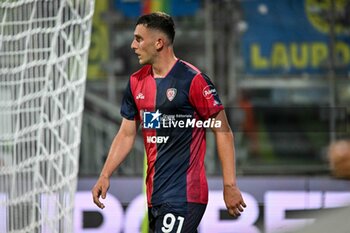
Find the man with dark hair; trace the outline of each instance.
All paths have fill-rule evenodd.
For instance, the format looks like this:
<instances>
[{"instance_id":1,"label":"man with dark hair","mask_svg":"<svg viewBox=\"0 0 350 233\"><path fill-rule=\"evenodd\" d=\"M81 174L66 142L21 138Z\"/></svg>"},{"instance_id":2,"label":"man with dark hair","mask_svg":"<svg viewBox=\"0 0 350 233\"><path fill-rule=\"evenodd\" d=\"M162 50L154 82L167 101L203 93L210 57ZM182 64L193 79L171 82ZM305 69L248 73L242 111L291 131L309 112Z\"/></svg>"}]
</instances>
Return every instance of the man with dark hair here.
<instances>
[{"instance_id":1,"label":"man with dark hair","mask_svg":"<svg viewBox=\"0 0 350 233\"><path fill-rule=\"evenodd\" d=\"M138 20L136 24L137 25L145 25L147 28L159 30L166 34L171 42L172 43L174 42L175 32L175 26L173 20L170 16L166 14L161 12L157 12L157 13L145 15L141 16Z\"/></svg>"},{"instance_id":2,"label":"man with dark hair","mask_svg":"<svg viewBox=\"0 0 350 233\"><path fill-rule=\"evenodd\" d=\"M218 155L221 161L223 175L224 199L229 213L234 216L239 216L246 206L236 182L233 134L229 126L224 109L213 84L209 78L192 65L177 58L174 53L173 42L175 33L173 20L168 14L158 12L142 16L137 21L131 48L135 51L140 63L143 67L131 76L122 101L121 113L123 120L120 129L112 143L107 159L97 182L92 191L94 203L102 209L105 205L99 201L99 197L105 198L109 185L109 178L121 163L132 148L137 132L138 123L141 122L148 164L146 181L150 228L154 232L178 232L192 233L197 232L197 228L205 211L208 200L208 188L204 164L206 128L211 128L215 136L217 145Z\"/></svg>"}]
</instances>

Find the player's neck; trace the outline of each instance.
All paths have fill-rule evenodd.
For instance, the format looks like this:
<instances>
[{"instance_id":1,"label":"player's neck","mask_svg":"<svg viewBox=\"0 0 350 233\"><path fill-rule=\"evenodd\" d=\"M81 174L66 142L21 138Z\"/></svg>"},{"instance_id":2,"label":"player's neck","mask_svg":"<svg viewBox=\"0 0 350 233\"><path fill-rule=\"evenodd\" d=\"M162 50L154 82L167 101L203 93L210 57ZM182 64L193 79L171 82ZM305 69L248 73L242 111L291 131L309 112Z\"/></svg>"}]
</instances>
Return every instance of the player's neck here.
<instances>
[{"instance_id":1,"label":"player's neck","mask_svg":"<svg viewBox=\"0 0 350 233\"><path fill-rule=\"evenodd\" d=\"M175 53L171 53L171 54L163 56L159 56L156 62L152 64L152 69L154 78L165 77L169 72L177 61L178 60L174 54Z\"/></svg>"}]
</instances>

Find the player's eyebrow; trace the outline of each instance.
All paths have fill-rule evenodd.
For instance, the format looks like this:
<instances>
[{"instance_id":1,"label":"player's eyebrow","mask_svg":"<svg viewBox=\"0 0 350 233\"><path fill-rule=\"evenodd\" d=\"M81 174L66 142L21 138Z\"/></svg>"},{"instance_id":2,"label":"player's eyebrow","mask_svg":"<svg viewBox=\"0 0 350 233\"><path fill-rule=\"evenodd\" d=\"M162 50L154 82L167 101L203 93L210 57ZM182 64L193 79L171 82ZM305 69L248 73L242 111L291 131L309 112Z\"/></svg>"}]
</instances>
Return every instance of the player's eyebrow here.
<instances>
[{"instance_id":1,"label":"player's eyebrow","mask_svg":"<svg viewBox=\"0 0 350 233\"><path fill-rule=\"evenodd\" d=\"M141 38L143 37L138 34L134 34L134 38L137 39L143 39Z\"/></svg>"}]
</instances>

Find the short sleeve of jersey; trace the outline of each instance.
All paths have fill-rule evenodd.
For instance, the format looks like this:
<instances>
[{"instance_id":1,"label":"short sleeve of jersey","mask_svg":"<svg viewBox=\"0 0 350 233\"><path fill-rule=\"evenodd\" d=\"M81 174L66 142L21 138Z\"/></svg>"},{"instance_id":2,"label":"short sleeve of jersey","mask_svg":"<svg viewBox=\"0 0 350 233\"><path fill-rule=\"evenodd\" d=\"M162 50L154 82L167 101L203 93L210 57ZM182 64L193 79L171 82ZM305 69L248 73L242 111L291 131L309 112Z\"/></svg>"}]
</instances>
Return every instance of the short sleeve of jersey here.
<instances>
[{"instance_id":1,"label":"short sleeve of jersey","mask_svg":"<svg viewBox=\"0 0 350 233\"><path fill-rule=\"evenodd\" d=\"M191 103L194 107L201 118L205 120L209 118L220 111L224 109L224 108L219 97L214 85L209 78L209 77L201 73L196 75L192 81L189 94L189 98Z\"/></svg>"},{"instance_id":2,"label":"short sleeve of jersey","mask_svg":"<svg viewBox=\"0 0 350 233\"><path fill-rule=\"evenodd\" d=\"M130 83L130 79L124 93L123 99L122 101L121 108L120 112L123 117L129 120L137 120L138 118L138 112L134 99L131 89Z\"/></svg>"}]
</instances>

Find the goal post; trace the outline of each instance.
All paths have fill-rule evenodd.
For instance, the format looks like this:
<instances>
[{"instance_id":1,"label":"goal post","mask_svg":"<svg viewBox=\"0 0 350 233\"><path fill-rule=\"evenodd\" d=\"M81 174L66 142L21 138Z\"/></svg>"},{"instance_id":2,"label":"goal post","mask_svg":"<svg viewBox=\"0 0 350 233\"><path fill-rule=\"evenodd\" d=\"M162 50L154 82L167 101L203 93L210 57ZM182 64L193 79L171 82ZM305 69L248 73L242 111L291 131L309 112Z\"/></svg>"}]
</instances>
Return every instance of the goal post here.
<instances>
[{"instance_id":1,"label":"goal post","mask_svg":"<svg viewBox=\"0 0 350 233\"><path fill-rule=\"evenodd\" d=\"M91 25L94 7L94 0L0 0L0 232L13 233L74 233L73 211L74 203L74 196L77 184L82 117L87 69L88 51L90 43Z\"/></svg>"}]
</instances>

